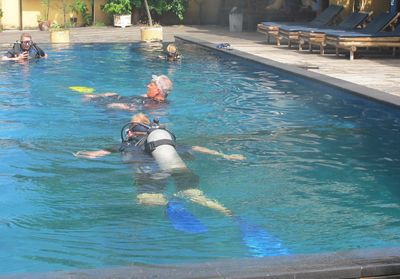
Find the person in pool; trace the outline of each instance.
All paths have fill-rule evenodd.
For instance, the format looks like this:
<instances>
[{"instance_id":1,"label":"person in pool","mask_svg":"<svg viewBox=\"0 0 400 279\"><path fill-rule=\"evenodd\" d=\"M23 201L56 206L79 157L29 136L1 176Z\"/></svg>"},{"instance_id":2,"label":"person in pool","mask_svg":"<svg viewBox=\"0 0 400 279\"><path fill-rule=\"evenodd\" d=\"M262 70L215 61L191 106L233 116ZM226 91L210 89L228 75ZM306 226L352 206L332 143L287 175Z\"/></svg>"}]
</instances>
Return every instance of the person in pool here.
<instances>
[{"instance_id":1,"label":"person in pool","mask_svg":"<svg viewBox=\"0 0 400 279\"><path fill-rule=\"evenodd\" d=\"M20 41L16 41L14 44L12 49L7 52L3 57L2 55L2 60L11 60L20 61L38 58L46 58L48 57L46 53L39 47L33 42L32 37L31 35L27 33L23 33L20 38Z\"/></svg>"},{"instance_id":2,"label":"person in pool","mask_svg":"<svg viewBox=\"0 0 400 279\"><path fill-rule=\"evenodd\" d=\"M146 107L156 107L165 102L172 89L173 85L172 81L168 77L164 75L152 75L152 79L147 86L147 93L143 96L135 96L129 97L121 96L116 93L90 94L85 94L84 97L86 100L97 101L95 102L105 103L106 107L110 109L114 109L130 111L137 111L140 107L140 105L144 105Z\"/></svg>"},{"instance_id":3,"label":"person in pool","mask_svg":"<svg viewBox=\"0 0 400 279\"><path fill-rule=\"evenodd\" d=\"M165 60L170 62L175 61L181 60L180 59L181 57L177 50L175 44L170 43L172 44L168 44L166 50L166 54L164 56L160 56L161 59L165 59Z\"/></svg>"},{"instance_id":4,"label":"person in pool","mask_svg":"<svg viewBox=\"0 0 400 279\"><path fill-rule=\"evenodd\" d=\"M218 202L207 198L202 191L198 189L199 177L188 168L178 153L176 147L175 136L156 121L151 122L146 115L140 113L133 116L131 122L125 125L121 131L121 137L122 143L111 148L91 151L78 151L73 155L80 158L94 159L105 156L117 152L121 153L123 161L134 165L135 171L135 180L138 187L137 199L140 204L151 205L166 205L168 201L163 192L170 178L174 180L178 191L174 196L187 198L196 203L219 211L227 215L232 213ZM234 154L228 155L221 152L198 146L194 146L190 149L197 152L219 156L228 160L244 160L245 156L238 154Z\"/></svg>"}]
</instances>

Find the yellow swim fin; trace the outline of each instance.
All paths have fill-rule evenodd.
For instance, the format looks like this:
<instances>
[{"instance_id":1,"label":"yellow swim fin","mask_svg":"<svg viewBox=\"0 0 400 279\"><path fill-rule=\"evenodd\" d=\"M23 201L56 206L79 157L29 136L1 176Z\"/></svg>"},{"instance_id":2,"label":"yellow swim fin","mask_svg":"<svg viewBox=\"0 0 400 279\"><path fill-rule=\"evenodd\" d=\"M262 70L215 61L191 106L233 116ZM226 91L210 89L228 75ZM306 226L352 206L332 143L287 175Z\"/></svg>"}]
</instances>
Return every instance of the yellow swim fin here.
<instances>
[{"instance_id":1,"label":"yellow swim fin","mask_svg":"<svg viewBox=\"0 0 400 279\"><path fill-rule=\"evenodd\" d=\"M70 86L69 89L80 93L92 93L96 90L95 89L91 87L79 86Z\"/></svg>"}]
</instances>

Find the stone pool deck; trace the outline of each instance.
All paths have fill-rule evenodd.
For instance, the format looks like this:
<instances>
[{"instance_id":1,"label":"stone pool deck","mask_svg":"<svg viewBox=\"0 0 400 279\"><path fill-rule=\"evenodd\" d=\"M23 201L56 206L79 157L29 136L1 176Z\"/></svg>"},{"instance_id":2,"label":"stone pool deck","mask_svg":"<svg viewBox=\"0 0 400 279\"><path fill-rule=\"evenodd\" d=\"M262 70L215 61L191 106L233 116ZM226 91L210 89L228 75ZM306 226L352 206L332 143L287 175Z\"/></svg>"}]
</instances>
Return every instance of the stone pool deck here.
<instances>
[{"instance_id":1,"label":"stone pool deck","mask_svg":"<svg viewBox=\"0 0 400 279\"><path fill-rule=\"evenodd\" d=\"M231 33L226 27L214 26L166 26L164 30L164 41L175 41L175 36L192 41L203 42L212 47L220 43L229 43L235 52L244 54L266 63L272 63L276 66L294 70L297 74L328 80L333 84L340 85L344 84L351 91L365 94L373 98L383 99L383 101L400 105L400 60L399 56L393 57L388 54L384 55L371 52L361 58L351 61L343 55L336 57L333 51L324 56L319 55L316 50L312 53L305 51L300 52L294 49L288 49L286 45L278 46L266 43L265 35L255 32ZM137 42L140 40L140 31L138 26L124 28L98 27L76 28L71 29L71 43L77 43ZM0 49L3 50L18 38L22 31L5 31L0 33ZM29 31L37 43L49 43L50 32L33 30Z\"/></svg>"},{"instance_id":2,"label":"stone pool deck","mask_svg":"<svg viewBox=\"0 0 400 279\"><path fill-rule=\"evenodd\" d=\"M314 255L288 256L282 256L262 258L227 260L222 260L199 264L171 265L134 265L116 268L68 271L4 276L0 276L0 279L135 279L184 279L227 278L258 279L262 278L271 279L350 279L354 278L371 279L400 279L400 249L389 248L377 250L362 250Z\"/></svg>"},{"instance_id":3,"label":"stone pool deck","mask_svg":"<svg viewBox=\"0 0 400 279\"><path fill-rule=\"evenodd\" d=\"M256 259L220 260L207 263L182 265L134 265L118 268L68 271L34 274L23 274L4 276L0 276L1 279L42 278L170 278L178 279L183 278L262 278L277 279L350 278L389 279L400 278L400 247L375 250L360 250L316 255L284 256ZM278 46L266 44L265 36L256 32L230 33L226 28L214 26L171 26L164 28L164 41L173 41L177 38L181 40L202 44L207 47L213 48L220 43L230 43L233 50L223 50L229 53L285 70L307 78L316 79L347 90L399 106L400 102L400 59L389 56L373 55L352 61L343 56L337 57L333 54L322 56L307 51L299 52L293 49L289 50L286 46ZM80 43L138 42L140 38L140 29L136 26L123 29L110 27L71 28L71 43ZM6 31L0 33L0 51L7 49L11 43L18 39L22 31ZM34 31L29 31L38 45L49 43L49 32Z\"/></svg>"}]
</instances>

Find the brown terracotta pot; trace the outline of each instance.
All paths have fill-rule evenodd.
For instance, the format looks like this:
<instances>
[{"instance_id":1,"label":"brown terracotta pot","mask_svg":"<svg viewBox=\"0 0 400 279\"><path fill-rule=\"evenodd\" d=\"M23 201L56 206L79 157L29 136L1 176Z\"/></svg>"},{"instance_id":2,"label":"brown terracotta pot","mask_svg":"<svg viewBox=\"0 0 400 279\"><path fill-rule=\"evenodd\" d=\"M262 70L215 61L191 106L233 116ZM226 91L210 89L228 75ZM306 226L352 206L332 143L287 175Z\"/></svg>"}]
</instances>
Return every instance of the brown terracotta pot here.
<instances>
[{"instance_id":1,"label":"brown terracotta pot","mask_svg":"<svg viewBox=\"0 0 400 279\"><path fill-rule=\"evenodd\" d=\"M38 24L39 30L44 31L48 31L50 26L50 22L48 21L40 21Z\"/></svg>"}]
</instances>

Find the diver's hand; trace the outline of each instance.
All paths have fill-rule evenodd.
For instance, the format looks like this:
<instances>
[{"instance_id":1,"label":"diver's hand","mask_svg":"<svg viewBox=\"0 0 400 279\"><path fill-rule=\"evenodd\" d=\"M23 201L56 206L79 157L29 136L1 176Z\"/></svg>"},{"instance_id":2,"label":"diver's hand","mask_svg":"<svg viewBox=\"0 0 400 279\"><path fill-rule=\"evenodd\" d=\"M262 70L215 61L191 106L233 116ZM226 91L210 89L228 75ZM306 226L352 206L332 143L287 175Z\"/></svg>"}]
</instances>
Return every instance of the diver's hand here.
<instances>
[{"instance_id":1,"label":"diver's hand","mask_svg":"<svg viewBox=\"0 0 400 279\"><path fill-rule=\"evenodd\" d=\"M111 152L104 150L98 150L94 151L79 151L75 153L73 153L74 156L78 158L94 159L96 158L105 156L110 154Z\"/></svg>"},{"instance_id":2,"label":"diver's hand","mask_svg":"<svg viewBox=\"0 0 400 279\"><path fill-rule=\"evenodd\" d=\"M28 51L25 51L21 53L18 55L18 60L25 60L29 58L29 54Z\"/></svg>"}]
</instances>

